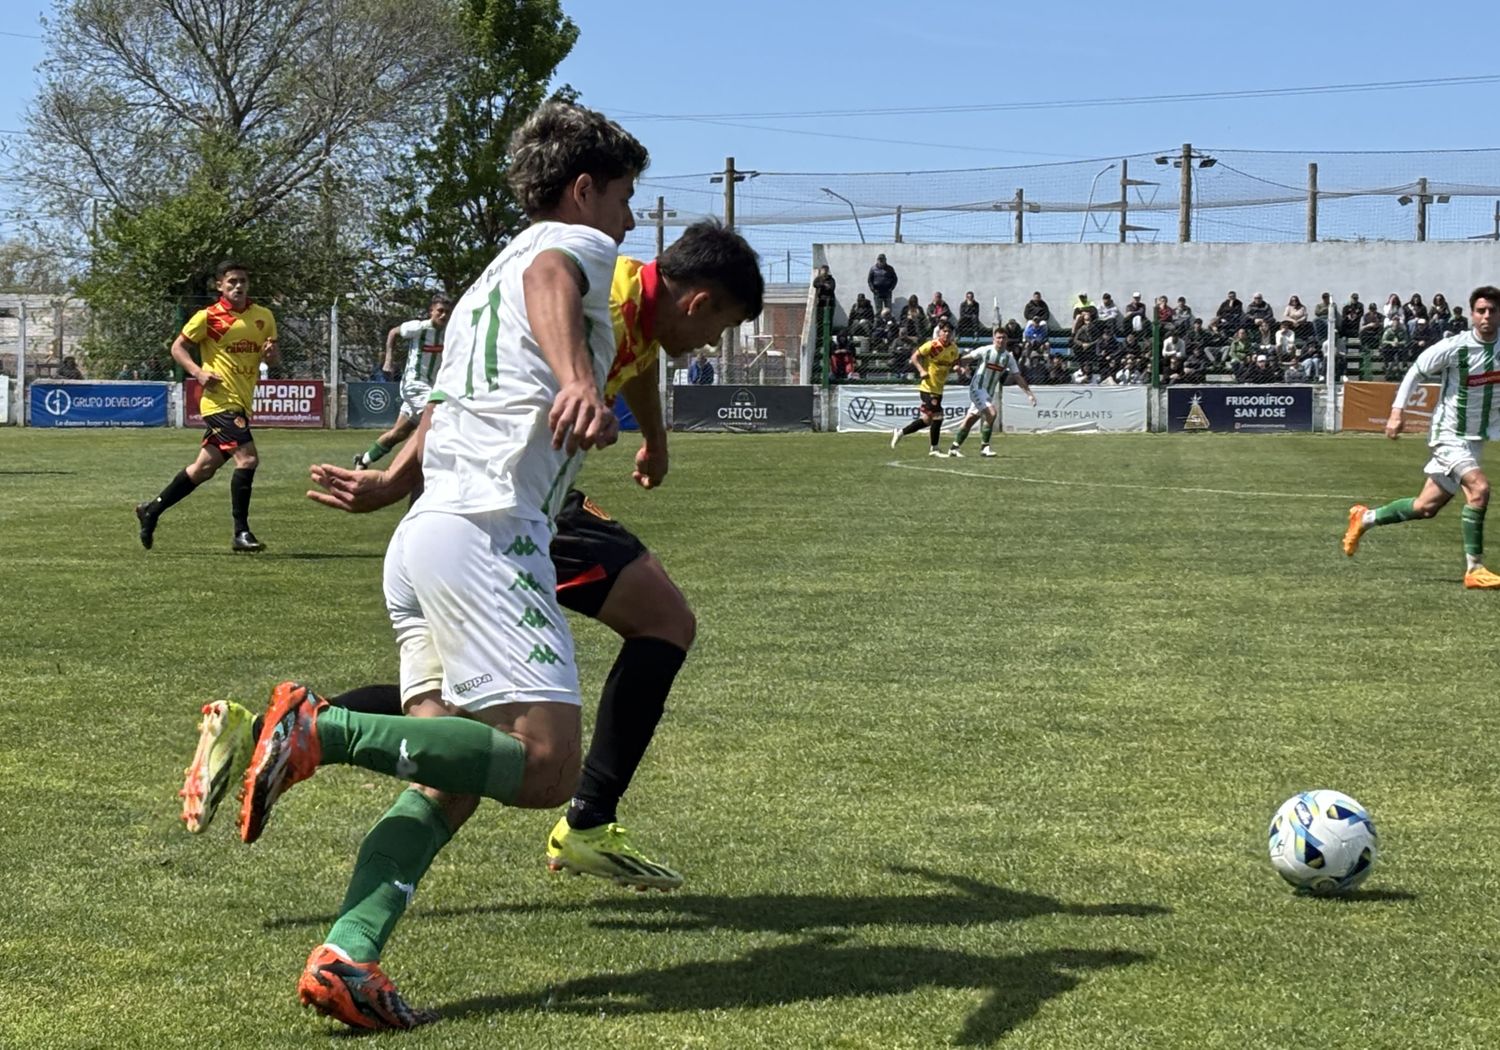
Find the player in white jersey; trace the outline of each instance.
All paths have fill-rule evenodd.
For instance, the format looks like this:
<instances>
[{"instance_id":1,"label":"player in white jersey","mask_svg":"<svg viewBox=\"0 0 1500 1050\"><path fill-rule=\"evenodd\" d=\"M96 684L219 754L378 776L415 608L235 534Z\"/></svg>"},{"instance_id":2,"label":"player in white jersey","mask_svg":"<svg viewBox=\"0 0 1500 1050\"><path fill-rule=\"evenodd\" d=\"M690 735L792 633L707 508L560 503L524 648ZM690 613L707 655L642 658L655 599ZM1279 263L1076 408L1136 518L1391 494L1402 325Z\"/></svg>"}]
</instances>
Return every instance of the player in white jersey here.
<instances>
[{"instance_id":1,"label":"player in white jersey","mask_svg":"<svg viewBox=\"0 0 1500 1050\"><path fill-rule=\"evenodd\" d=\"M528 119L511 140L508 179L531 222L458 300L430 410L422 423L424 493L398 527L387 550L385 596L400 648L402 702L409 717L373 715L333 707L296 682L276 687L246 773L239 832L246 842L256 841L278 797L324 764L349 764L415 781L365 838L337 921L307 962L297 986L301 1001L356 1028L408 1028L435 1018L407 1005L378 964L385 943L433 858L484 797L522 808L553 808L568 801L578 781L581 758L581 717L571 635L555 596L555 576L549 553L553 519L586 450L614 443L619 427L601 392L616 351L608 301L618 244L634 225L629 198L649 156L635 139L601 114L564 102L547 102Z\"/></svg>"},{"instance_id":2,"label":"player in white jersey","mask_svg":"<svg viewBox=\"0 0 1500 1050\"><path fill-rule=\"evenodd\" d=\"M401 402L397 420L390 429L377 437L369 449L354 456L354 469L365 469L377 462L413 433L429 399L442 359L446 325L453 306L452 300L445 295L436 295L430 300L428 318L410 320L393 327L388 331L382 371L388 376L392 371L396 340L406 338L408 346L399 386Z\"/></svg>"},{"instance_id":3,"label":"player in white jersey","mask_svg":"<svg viewBox=\"0 0 1500 1050\"><path fill-rule=\"evenodd\" d=\"M1364 532L1374 527L1433 517L1462 489L1465 501L1461 516L1466 561L1465 588L1500 589L1500 576L1483 566L1483 524L1490 492L1489 483L1479 464L1483 442L1500 435L1500 399L1494 392L1500 381L1500 364L1496 352L1496 338L1500 325L1500 289L1483 285L1470 295L1471 330L1448 337L1422 352L1406 373L1396 394L1384 433L1394 441L1403 430L1403 409L1419 381L1438 381L1441 389L1429 432L1430 459L1423 469L1427 479L1417 497L1400 499L1374 509L1359 503L1351 507L1342 544L1345 555L1354 555Z\"/></svg>"},{"instance_id":4,"label":"player in white jersey","mask_svg":"<svg viewBox=\"0 0 1500 1050\"><path fill-rule=\"evenodd\" d=\"M994 329L992 345L963 355L959 360L973 362L974 370L969 386L970 406L948 452L949 457L963 457L960 448L975 423L983 418L981 457L995 457L990 440L998 415L997 406L1001 389L1008 377L1014 376L1017 384L1035 407L1036 398L1021 372L1018 362L1008 347L1008 334L998 324Z\"/></svg>"}]
</instances>

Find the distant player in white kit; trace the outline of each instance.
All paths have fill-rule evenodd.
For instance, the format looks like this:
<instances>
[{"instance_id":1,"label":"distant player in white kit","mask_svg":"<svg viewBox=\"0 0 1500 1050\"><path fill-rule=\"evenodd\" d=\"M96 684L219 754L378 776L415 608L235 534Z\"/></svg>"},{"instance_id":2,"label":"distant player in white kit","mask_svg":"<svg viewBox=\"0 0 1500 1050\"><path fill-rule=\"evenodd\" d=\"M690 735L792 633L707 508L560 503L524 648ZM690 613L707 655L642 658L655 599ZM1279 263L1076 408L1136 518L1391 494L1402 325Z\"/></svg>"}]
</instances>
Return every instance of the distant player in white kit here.
<instances>
[{"instance_id":1,"label":"distant player in white kit","mask_svg":"<svg viewBox=\"0 0 1500 1050\"><path fill-rule=\"evenodd\" d=\"M1406 373L1396 394L1384 433L1394 441L1402 433L1403 409L1419 382L1440 382L1439 402L1432 418L1429 440L1432 456L1424 468L1426 480L1418 497L1400 499L1374 509L1361 504L1351 507L1342 546L1345 555L1355 555L1363 533L1374 527L1435 516L1461 489L1466 500L1461 515L1466 564L1464 587L1471 589L1500 589L1500 576L1483 566L1483 524L1491 488L1479 464L1483 442L1500 435L1500 398L1494 395L1500 380L1500 362L1496 355L1496 337L1500 324L1500 288L1482 285L1470 295L1472 329L1449 337L1422 352Z\"/></svg>"},{"instance_id":2,"label":"distant player in white kit","mask_svg":"<svg viewBox=\"0 0 1500 1050\"><path fill-rule=\"evenodd\" d=\"M534 112L511 140L508 181L533 224L514 238L456 304L430 408L422 423L424 493L393 534L385 560L384 595L400 648L401 699L409 718L337 709L296 682L277 686L246 775L239 833L247 843L257 840L278 797L325 764L348 764L414 781L365 837L337 920L307 961L297 987L301 1001L356 1028L409 1028L435 1018L408 1005L378 965L385 944L432 860L484 797L523 808L551 808L567 803L578 782L582 752L579 690L572 637L555 593L556 575L549 553L554 521L586 450L615 442L619 427L601 393L617 349L608 301L618 245L634 225L629 199L649 157L640 143L601 113L554 101Z\"/></svg>"},{"instance_id":3,"label":"distant player in white kit","mask_svg":"<svg viewBox=\"0 0 1500 1050\"><path fill-rule=\"evenodd\" d=\"M369 449L354 456L354 469L366 469L383 458L414 432L429 399L442 360L446 325L452 310L452 300L444 294L431 297L428 318L409 320L388 330L383 370L388 376L393 368L395 344L398 339L406 339L408 346L399 387L401 405L396 422L376 439Z\"/></svg>"},{"instance_id":4,"label":"distant player in white kit","mask_svg":"<svg viewBox=\"0 0 1500 1050\"><path fill-rule=\"evenodd\" d=\"M963 457L960 448L975 423L983 419L981 457L995 457L991 444L992 432L997 420L1000 390L1009 376L1014 376L1017 384L1035 406L1037 401L1022 373L1015 357L1008 347L1007 331L997 325L994 331L992 345L963 355L960 360L973 362L974 370L969 389L971 407L964 418L948 452L949 457Z\"/></svg>"}]
</instances>

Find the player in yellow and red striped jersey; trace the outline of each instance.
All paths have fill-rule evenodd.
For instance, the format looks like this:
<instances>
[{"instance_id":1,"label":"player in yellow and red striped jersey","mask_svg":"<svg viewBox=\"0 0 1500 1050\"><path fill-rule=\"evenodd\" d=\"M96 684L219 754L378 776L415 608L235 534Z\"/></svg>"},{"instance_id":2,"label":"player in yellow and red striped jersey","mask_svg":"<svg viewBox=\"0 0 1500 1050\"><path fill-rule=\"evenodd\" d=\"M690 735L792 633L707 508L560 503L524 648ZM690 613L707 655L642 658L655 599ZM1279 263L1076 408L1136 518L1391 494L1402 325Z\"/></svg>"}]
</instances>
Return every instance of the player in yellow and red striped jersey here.
<instances>
[{"instance_id":1,"label":"player in yellow and red striped jersey","mask_svg":"<svg viewBox=\"0 0 1500 1050\"><path fill-rule=\"evenodd\" d=\"M239 262L225 261L216 268L216 285L221 297L214 304L192 315L171 347L172 358L203 387L200 406L206 430L196 460L178 473L156 498L135 506L141 544L149 551L160 515L214 475L230 456L236 463L230 487L233 528L231 546L234 551L256 552L265 548L249 529L248 514L254 475L259 461L249 423L262 360L272 365L279 362L276 321L270 310L249 300L249 270ZM201 364L192 358L194 348L199 352Z\"/></svg>"}]
</instances>

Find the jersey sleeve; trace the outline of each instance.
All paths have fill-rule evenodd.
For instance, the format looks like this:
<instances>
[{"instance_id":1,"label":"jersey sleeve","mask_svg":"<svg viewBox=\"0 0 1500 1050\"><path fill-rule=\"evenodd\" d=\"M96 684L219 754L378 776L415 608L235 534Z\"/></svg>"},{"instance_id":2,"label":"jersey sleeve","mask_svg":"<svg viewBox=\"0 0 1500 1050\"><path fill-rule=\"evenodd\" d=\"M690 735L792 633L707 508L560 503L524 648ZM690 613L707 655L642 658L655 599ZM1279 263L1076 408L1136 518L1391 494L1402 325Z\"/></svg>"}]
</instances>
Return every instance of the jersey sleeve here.
<instances>
[{"instance_id":1,"label":"jersey sleeve","mask_svg":"<svg viewBox=\"0 0 1500 1050\"><path fill-rule=\"evenodd\" d=\"M551 235L538 245L538 251L558 250L572 258L582 272L585 284L583 295L587 298L591 293L606 297L613 277L619 246L604 233L587 226L568 224L557 224Z\"/></svg>"},{"instance_id":2,"label":"jersey sleeve","mask_svg":"<svg viewBox=\"0 0 1500 1050\"><path fill-rule=\"evenodd\" d=\"M430 320L418 319L402 322L397 329L400 337L410 339L418 336L432 326Z\"/></svg>"},{"instance_id":3,"label":"jersey sleeve","mask_svg":"<svg viewBox=\"0 0 1500 1050\"><path fill-rule=\"evenodd\" d=\"M1454 363L1461 340L1454 336L1440 341L1418 355L1410 369L1422 378L1434 378Z\"/></svg>"},{"instance_id":4,"label":"jersey sleeve","mask_svg":"<svg viewBox=\"0 0 1500 1050\"><path fill-rule=\"evenodd\" d=\"M203 309L194 313L184 325L181 335L190 342L196 345L201 345L208 336L207 317L207 310Z\"/></svg>"}]
</instances>

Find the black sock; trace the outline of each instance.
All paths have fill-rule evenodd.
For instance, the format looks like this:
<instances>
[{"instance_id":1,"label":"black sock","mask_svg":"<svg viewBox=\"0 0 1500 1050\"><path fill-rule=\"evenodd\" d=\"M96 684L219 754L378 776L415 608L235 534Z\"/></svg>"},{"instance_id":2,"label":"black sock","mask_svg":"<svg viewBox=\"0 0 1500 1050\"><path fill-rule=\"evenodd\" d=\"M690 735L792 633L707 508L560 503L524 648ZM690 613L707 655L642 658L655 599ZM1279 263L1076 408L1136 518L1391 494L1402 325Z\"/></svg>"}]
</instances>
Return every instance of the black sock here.
<instances>
[{"instance_id":1,"label":"black sock","mask_svg":"<svg viewBox=\"0 0 1500 1050\"><path fill-rule=\"evenodd\" d=\"M589 751L585 757L578 789L567 813L569 826L580 829L595 827L615 821L617 807L649 745L663 713L665 703L677 673L687 655L685 649L656 637L626 639L608 676L601 695Z\"/></svg>"},{"instance_id":2,"label":"black sock","mask_svg":"<svg viewBox=\"0 0 1500 1050\"><path fill-rule=\"evenodd\" d=\"M909 423L902 431L902 435L910 435L924 428L927 424L919 418Z\"/></svg>"},{"instance_id":3,"label":"black sock","mask_svg":"<svg viewBox=\"0 0 1500 1050\"><path fill-rule=\"evenodd\" d=\"M930 425L930 443L932 448L935 449L939 448L941 425L942 421L941 418L935 418Z\"/></svg>"},{"instance_id":4,"label":"black sock","mask_svg":"<svg viewBox=\"0 0 1500 1050\"><path fill-rule=\"evenodd\" d=\"M330 706L363 713L399 716L403 714L398 686L382 684L362 686L326 699ZM252 723L252 740L258 740L264 721L264 714L257 714Z\"/></svg>"},{"instance_id":5,"label":"black sock","mask_svg":"<svg viewBox=\"0 0 1500 1050\"><path fill-rule=\"evenodd\" d=\"M248 518L248 511L251 499L253 480L256 468L236 468L233 472L230 485L231 503L234 530L236 533L249 531Z\"/></svg>"},{"instance_id":6,"label":"black sock","mask_svg":"<svg viewBox=\"0 0 1500 1050\"><path fill-rule=\"evenodd\" d=\"M179 502L195 490L199 483L192 480L185 470L181 470L156 498L149 502L146 513L153 517L157 517L167 509Z\"/></svg>"}]
</instances>

